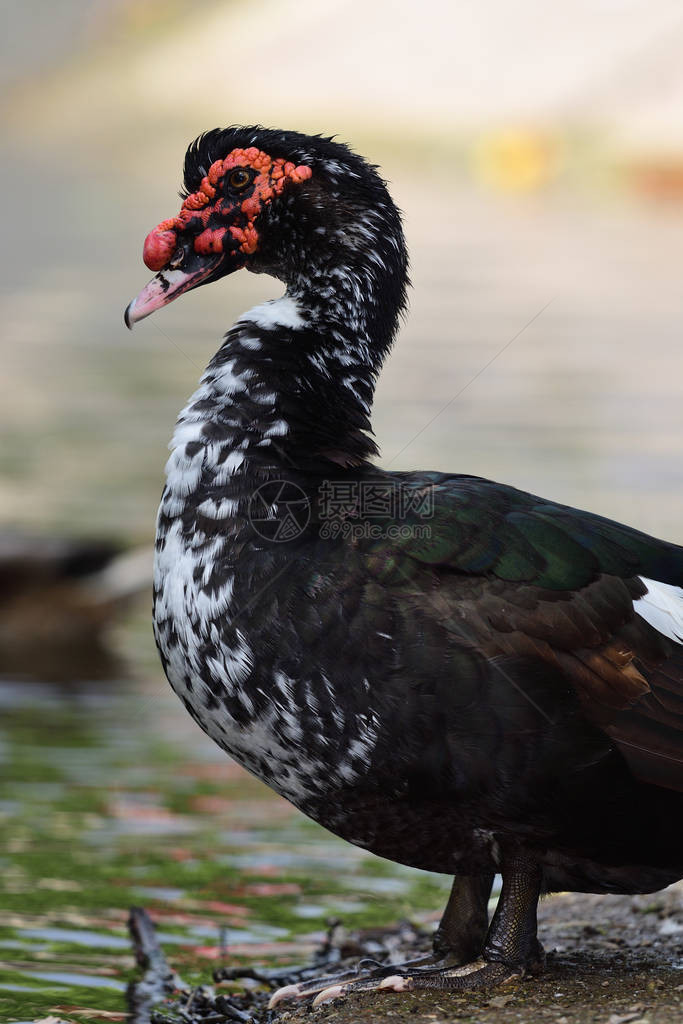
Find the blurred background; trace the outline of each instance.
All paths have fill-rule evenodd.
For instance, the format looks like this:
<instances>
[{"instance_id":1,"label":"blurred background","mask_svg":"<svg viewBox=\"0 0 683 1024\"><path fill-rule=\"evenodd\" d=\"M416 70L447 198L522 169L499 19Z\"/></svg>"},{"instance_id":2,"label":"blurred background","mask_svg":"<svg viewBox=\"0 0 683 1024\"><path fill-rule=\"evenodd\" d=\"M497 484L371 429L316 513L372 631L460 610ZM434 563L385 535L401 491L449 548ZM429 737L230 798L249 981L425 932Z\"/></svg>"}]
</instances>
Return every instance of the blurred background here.
<instances>
[{"instance_id":1,"label":"blurred background","mask_svg":"<svg viewBox=\"0 0 683 1024\"><path fill-rule=\"evenodd\" d=\"M404 214L412 264L411 313L377 391L375 426L385 466L473 472L601 513L683 544L683 68L683 11L675 0L585 0L549 5L540 0L422 0L262 0L60 0L3 0L0 190L2 221L0 424L0 745L3 828L0 937L0 1020L32 1019L58 1006L66 1019L98 1020L97 1012L119 1013L130 966L124 924L127 905L142 901L153 909L178 968L189 977L205 978L227 944L231 957L292 956L295 935L314 945L330 913L352 924L433 914L443 901L447 880L400 870L335 841L230 764L186 715L164 683L151 638L149 584L154 520L172 423L226 328L248 306L279 294L279 283L245 273L187 296L128 333L122 310L150 276L141 259L142 240L155 223L176 213L185 145L202 130L239 121L336 135L380 165Z\"/></svg>"}]
</instances>

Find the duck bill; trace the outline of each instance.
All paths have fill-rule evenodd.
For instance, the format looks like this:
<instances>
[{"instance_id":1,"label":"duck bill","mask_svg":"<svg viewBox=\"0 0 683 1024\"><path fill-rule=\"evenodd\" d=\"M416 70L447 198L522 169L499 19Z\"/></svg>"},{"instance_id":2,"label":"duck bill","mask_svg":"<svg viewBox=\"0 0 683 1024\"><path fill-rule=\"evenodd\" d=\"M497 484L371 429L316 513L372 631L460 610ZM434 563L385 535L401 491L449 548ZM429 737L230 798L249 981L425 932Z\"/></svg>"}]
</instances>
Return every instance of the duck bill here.
<instances>
[{"instance_id":1,"label":"duck bill","mask_svg":"<svg viewBox=\"0 0 683 1024\"><path fill-rule=\"evenodd\" d=\"M171 269L167 266L156 275L127 307L124 314L124 320L127 327L132 330L133 325L158 309L168 304L184 293L207 281L218 268L225 257L222 253L215 256L203 256L188 268Z\"/></svg>"}]
</instances>

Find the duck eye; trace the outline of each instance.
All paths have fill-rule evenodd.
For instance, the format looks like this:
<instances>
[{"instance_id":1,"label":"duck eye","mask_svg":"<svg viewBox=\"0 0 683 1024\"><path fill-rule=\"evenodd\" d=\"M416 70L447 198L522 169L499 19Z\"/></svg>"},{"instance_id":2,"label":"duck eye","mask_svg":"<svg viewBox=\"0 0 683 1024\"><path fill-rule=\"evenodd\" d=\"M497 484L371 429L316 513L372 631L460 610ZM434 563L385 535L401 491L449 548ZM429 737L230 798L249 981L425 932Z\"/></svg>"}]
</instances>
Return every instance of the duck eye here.
<instances>
[{"instance_id":1,"label":"duck eye","mask_svg":"<svg viewBox=\"0 0 683 1024\"><path fill-rule=\"evenodd\" d=\"M251 176L245 168L236 168L230 175L228 180L230 187L240 191L244 189L251 182Z\"/></svg>"}]
</instances>

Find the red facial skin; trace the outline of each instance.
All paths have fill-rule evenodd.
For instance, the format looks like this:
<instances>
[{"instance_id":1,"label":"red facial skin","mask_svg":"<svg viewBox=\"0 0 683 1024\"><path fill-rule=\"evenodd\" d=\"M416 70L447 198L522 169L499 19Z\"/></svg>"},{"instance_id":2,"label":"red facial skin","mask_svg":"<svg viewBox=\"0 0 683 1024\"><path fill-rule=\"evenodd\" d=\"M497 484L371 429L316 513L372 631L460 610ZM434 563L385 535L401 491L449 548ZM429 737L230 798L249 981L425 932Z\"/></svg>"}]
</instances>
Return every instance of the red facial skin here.
<instances>
[{"instance_id":1,"label":"red facial skin","mask_svg":"<svg viewBox=\"0 0 683 1024\"><path fill-rule=\"evenodd\" d=\"M205 227L194 236L193 247L197 254L218 254L223 252L226 232L238 243L237 250L246 255L254 254L259 244L259 236L254 222L261 209L283 190L289 182L299 184L312 176L312 170L305 165L297 166L280 158L274 160L266 153L254 147L246 149L235 149L225 159L215 161L202 181L198 191L188 196L183 202L180 213L174 218L162 221L146 238L143 250L143 260L151 271L160 271L169 263L178 245L178 235L192 223L192 228ZM226 198L229 188L222 189L224 196L215 200L216 193L220 190L224 179L241 166L257 172L249 196L243 200ZM216 217L225 218L226 225L215 226ZM240 211L240 224L230 223ZM207 227L211 216L214 222L213 227Z\"/></svg>"}]
</instances>

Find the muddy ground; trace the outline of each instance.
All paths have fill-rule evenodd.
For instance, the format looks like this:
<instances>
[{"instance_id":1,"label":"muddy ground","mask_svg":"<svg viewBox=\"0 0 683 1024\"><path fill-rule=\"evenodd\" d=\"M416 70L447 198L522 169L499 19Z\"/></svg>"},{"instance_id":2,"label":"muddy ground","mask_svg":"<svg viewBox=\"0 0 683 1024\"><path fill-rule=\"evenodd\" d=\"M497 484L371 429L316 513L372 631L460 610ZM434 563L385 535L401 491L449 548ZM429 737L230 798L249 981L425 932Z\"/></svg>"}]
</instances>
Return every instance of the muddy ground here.
<instances>
[{"instance_id":1,"label":"muddy ground","mask_svg":"<svg viewBox=\"0 0 683 1024\"><path fill-rule=\"evenodd\" d=\"M358 1021L371 1021L375 1024L441 1024L454 1020L476 1024L524 1022L562 1024L660 1024L683 1021L683 882L661 893L637 897L564 894L545 899L540 908L540 931L548 956L543 976L519 981L487 994L458 996L440 993L356 995L322 1006L315 1013L315 1018L326 1024L354 1024ZM307 1006L280 1013L281 1024L310 1024L313 1018Z\"/></svg>"}]
</instances>

